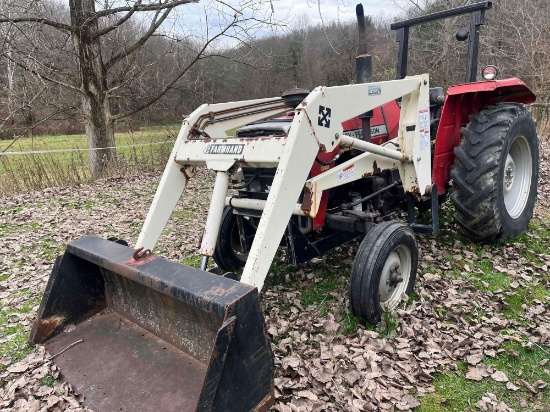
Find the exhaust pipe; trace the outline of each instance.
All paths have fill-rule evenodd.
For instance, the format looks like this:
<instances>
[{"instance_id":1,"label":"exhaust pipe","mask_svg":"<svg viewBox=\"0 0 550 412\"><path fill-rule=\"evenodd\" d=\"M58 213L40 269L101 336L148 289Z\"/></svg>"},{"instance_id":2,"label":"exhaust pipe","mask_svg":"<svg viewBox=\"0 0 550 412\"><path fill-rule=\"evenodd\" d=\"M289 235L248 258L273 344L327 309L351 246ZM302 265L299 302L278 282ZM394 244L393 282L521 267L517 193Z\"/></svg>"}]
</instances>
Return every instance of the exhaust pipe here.
<instances>
[{"instance_id":1,"label":"exhaust pipe","mask_svg":"<svg viewBox=\"0 0 550 412\"><path fill-rule=\"evenodd\" d=\"M356 83L367 83L371 82L372 74L372 56L368 54L367 43L367 34L366 23L363 6L361 3L356 6L356 14L357 18L359 35L358 50L358 54L356 58ZM367 142L371 142L370 121L373 116L373 111L369 111L359 116L362 121L363 140Z\"/></svg>"}]
</instances>

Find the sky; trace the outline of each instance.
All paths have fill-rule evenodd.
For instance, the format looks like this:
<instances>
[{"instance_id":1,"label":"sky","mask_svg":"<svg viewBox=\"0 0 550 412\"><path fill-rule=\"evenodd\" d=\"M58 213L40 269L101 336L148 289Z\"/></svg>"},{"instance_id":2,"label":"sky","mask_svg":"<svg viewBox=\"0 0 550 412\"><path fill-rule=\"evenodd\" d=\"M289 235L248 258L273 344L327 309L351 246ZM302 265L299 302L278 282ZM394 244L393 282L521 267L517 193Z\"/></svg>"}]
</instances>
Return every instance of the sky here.
<instances>
[{"instance_id":1,"label":"sky","mask_svg":"<svg viewBox=\"0 0 550 412\"><path fill-rule=\"evenodd\" d=\"M320 0L320 2L308 0L273 0L273 4L275 9L275 16L281 19L288 15L291 18L301 16L306 16L313 23L321 23L321 17L325 22L329 20L338 20L343 21L355 19L355 6L360 1L340 0ZM384 15L388 17L393 17L401 10L390 0L361 0L366 15L377 16ZM319 13L319 7L320 5L321 13Z\"/></svg>"},{"instance_id":2,"label":"sky","mask_svg":"<svg viewBox=\"0 0 550 412\"><path fill-rule=\"evenodd\" d=\"M375 17L383 16L391 18L396 16L401 10L395 3L406 0L199 0L198 2L177 7L171 14L169 19L162 25L160 31L186 37L195 37L199 39L210 38L221 31L235 15L235 11L245 10L241 17L255 17L260 20L276 23L270 30L264 24L262 29L255 31L260 25L253 20L249 20L243 25L253 37L261 37L273 32L280 32L286 28L291 29L302 22L307 22L313 25L335 21L343 21L355 20L355 5L361 1L364 7L365 14ZM134 4L135 0L102 0L96 0L96 7L98 11L106 5L110 7L115 7ZM147 21L153 17L154 13L140 13L135 18L142 21L147 25ZM56 0L68 6L69 0ZM154 0L143 0L144 4L156 2Z\"/></svg>"},{"instance_id":3,"label":"sky","mask_svg":"<svg viewBox=\"0 0 550 412\"><path fill-rule=\"evenodd\" d=\"M271 31L280 31L286 28L291 28L305 21L310 24L327 23L331 21L344 21L355 20L355 7L359 0L225 0L221 2L217 0L200 0L199 3L182 6L173 14L169 22L163 25L164 30L186 36L196 36L202 38L210 37L219 31L234 15L236 10L246 10L243 16L248 17L254 16L259 19L271 21L278 24L271 29ZM375 17L384 16L390 18L395 17L401 10L395 4L393 0L361 0L366 14ZM260 37L267 34L270 30L264 28L254 35ZM254 26L254 21L249 20L245 25ZM207 33L205 27L209 28Z\"/></svg>"}]
</instances>

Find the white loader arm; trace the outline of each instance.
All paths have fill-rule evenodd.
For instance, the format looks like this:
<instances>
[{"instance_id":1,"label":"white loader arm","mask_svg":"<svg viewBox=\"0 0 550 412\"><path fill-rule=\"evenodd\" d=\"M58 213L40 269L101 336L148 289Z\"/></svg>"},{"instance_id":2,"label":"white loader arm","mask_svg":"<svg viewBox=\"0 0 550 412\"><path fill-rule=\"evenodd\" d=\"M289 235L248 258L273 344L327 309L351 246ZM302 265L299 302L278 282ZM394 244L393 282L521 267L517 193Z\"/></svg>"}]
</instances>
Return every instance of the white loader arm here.
<instances>
[{"instance_id":1,"label":"white loader arm","mask_svg":"<svg viewBox=\"0 0 550 412\"><path fill-rule=\"evenodd\" d=\"M261 204L263 211L243 273L241 281L262 288L272 260L292 214L301 209L303 214L314 216L319 206L322 190L350 182L372 172L373 162L399 168L405 190L420 193L431 183L429 120L428 75L423 75L392 81L333 87L317 87L297 108L287 136L255 138L227 138L224 131L263 118L282 110L280 98L201 106L185 120L140 235L136 246L153 249L192 172L193 166L204 165L217 172L217 176L200 253L206 256L213 255L228 187L229 175L239 165L250 167L278 167L266 202ZM343 122L402 96L401 123L397 142L389 147L381 147L343 135ZM308 175L318 152L330 152L339 144L351 146L367 152L353 159L308 181ZM297 209L297 201L305 187L311 194L309 210L304 204ZM355 169L353 174L342 180L339 174L351 161Z\"/></svg>"}]
</instances>

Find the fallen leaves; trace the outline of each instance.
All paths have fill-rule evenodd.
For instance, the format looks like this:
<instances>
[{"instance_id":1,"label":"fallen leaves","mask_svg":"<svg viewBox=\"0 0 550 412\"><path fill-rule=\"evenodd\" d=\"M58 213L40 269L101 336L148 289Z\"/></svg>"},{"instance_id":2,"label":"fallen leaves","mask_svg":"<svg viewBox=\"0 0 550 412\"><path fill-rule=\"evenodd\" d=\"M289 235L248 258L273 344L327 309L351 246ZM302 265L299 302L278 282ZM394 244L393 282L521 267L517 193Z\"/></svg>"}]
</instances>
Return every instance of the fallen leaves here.
<instances>
[{"instance_id":1,"label":"fallen leaves","mask_svg":"<svg viewBox=\"0 0 550 412\"><path fill-rule=\"evenodd\" d=\"M509 407L503 402L498 400L496 395L492 393L486 392L482 397L476 404L475 407L483 411L504 412L514 412L514 410Z\"/></svg>"},{"instance_id":2,"label":"fallen leaves","mask_svg":"<svg viewBox=\"0 0 550 412\"><path fill-rule=\"evenodd\" d=\"M505 373L497 370L491 376L491 378L498 382L508 382L509 380Z\"/></svg>"},{"instance_id":3,"label":"fallen leaves","mask_svg":"<svg viewBox=\"0 0 550 412\"><path fill-rule=\"evenodd\" d=\"M277 404L274 409L282 412L339 411L407 411L419 407L422 397L435 391L433 380L438 373L455 374L474 382L490 382L512 392L527 403L537 402L548 390L546 382L498 370L489 364L502 356L510 356L521 362L521 352L504 349L509 345L529 345L549 351L550 339L549 301L531 301L511 317L506 315L507 299L517 296L535 282L542 283L550 262L550 256L543 255L539 265L523 260L514 244L497 249L481 248L480 256L459 241L449 245L432 238L419 236L421 259L414 300L397 312L398 327L389 333L381 327L373 331L349 322L346 273L354 257L354 245L343 247L337 253L340 266L330 268L325 257L301 266L296 273L285 274L282 284L267 288L262 294L262 302L275 360L275 389ZM10 233L5 232L0 257L0 272L8 275L0 284L2 311L9 313L4 331L0 329L0 344L11 341L22 333L27 334L55 257L69 241L87 234L120 237L134 244L158 183L159 174L147 174L137 179L108 180L73 188L56 188L0 200L0 227L10 227ZM40 350L15 363L10 354L0 354L0 363L6 366L0 374L0 408L24 411L59 410L81 410L80 399L67 382L63 382L54 364ZM175 214L161 238L156 253L176 261L195 251L208 205L210 181L200 171L190 182L191 197L183 197L177 208L186 217L181 219ZM330 270L340 272L335 290L326 300L304 307L300 304L303 291L314 282L323 282L322 273ZM480 259L491 260L494 271L509 277L509 287L494 288L485 280L476 280L484 274L479 264ZM495 395L489 392L471 402L478 410L507 412L511 408ZM550 196L538 200L550 210ZM540 368L548 368L549 358L539 361ZM550 179L544 168L540 179ZM5 332L21 326L23 332ZM459 270L459 276L451 275L452 270Z\"/></svg>"},{"instance_id":4,"label":"fallen leaves","mask_svg":"<svg viewBox=\"0 0 550 412\"><path fill-rule=\"evenodd\" d=\"M481 362L484 358L484 354L482 352L470 355L469 354L466 358L467 363L471 365L476 365Z\"/></svg>"},{"instance_id":5,"label":"fallen leaves","mask_svg":"<svg viewBox=\"0 0 550 412\"><path fill-rule=\"evenodd\" d=\"M90 410L81 406L82 399L67 382L60 381L60 374L58 369L45 352L44 347L39 347L37 353L32 353L22 360L10 366L0 377L7 384L0 388L0 410L8 410L30 412L54 412L61 411L82 412Z\"/></svg>"},{"instance_id":6,"label":"fallen leaves","mask_svg":"<svg viewBox=\"0 0 550 412\"><path fill-rule=\"evenodd\" d=\"M11 365L7 368L8 372L13 373L18 373L25 372L30 366L28 363L23 361L24 362L19 362L15 364Z\"/></svg>"}]
</instances>

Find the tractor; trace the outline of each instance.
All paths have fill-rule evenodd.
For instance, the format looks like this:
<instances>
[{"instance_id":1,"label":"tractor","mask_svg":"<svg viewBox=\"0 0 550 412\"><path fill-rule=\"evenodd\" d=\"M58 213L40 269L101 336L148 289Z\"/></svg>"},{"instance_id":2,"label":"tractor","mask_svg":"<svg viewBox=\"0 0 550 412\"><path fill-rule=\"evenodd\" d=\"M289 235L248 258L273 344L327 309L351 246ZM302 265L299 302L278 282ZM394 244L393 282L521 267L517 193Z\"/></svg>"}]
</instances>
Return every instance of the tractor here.
<instances>
[{"instance_id":1,"label":"tractor","mask_svg":"<svg viewBox=\"0 0 550 412\"><path fill-rule=\"evenodd\" d=\"M399 44L396 81L372 82L372 57L368 54L363 6L358 5L359 51L356 61L356 85L287 90L281 97L202 105L185 118L134 250L121 240L86 237L73 241L55 263L29 339L35 343L45 343L49 353L64 353L55 359L65 377L84 395L89 405L99 410L228 411L268 410L274 401L272 353L258 297L278 248L282 246L291 265L306 262L357 238L362 238L351 271L349 298L351 312L365 322L377 324L385 311L396 309L413 291L418 265L417 233L437 235L439 228L439 204L449 196L460 232L473 241L487 242L521 234L532 218L537 192L539 157L536 126L526 105L535 102L535 95L517 78L497 80L498 69L491 65L482 70L483 81L476 82L480 27L492 2L483 2L391 24ZM428 74L407 76L409 30L412 26L469 13L470 28L457 31L457 40L468 41L468 61L465 83L444 89L430 86ZM206 166L216 177L199 253L203 256L200 270L155 256L152 251L197 166ZM428 223L417 223L417 210L428 213ZM217 264L209 269L209 257ZM225 131L237 129L233 137Z\"/></svg>"}]
</instances>

